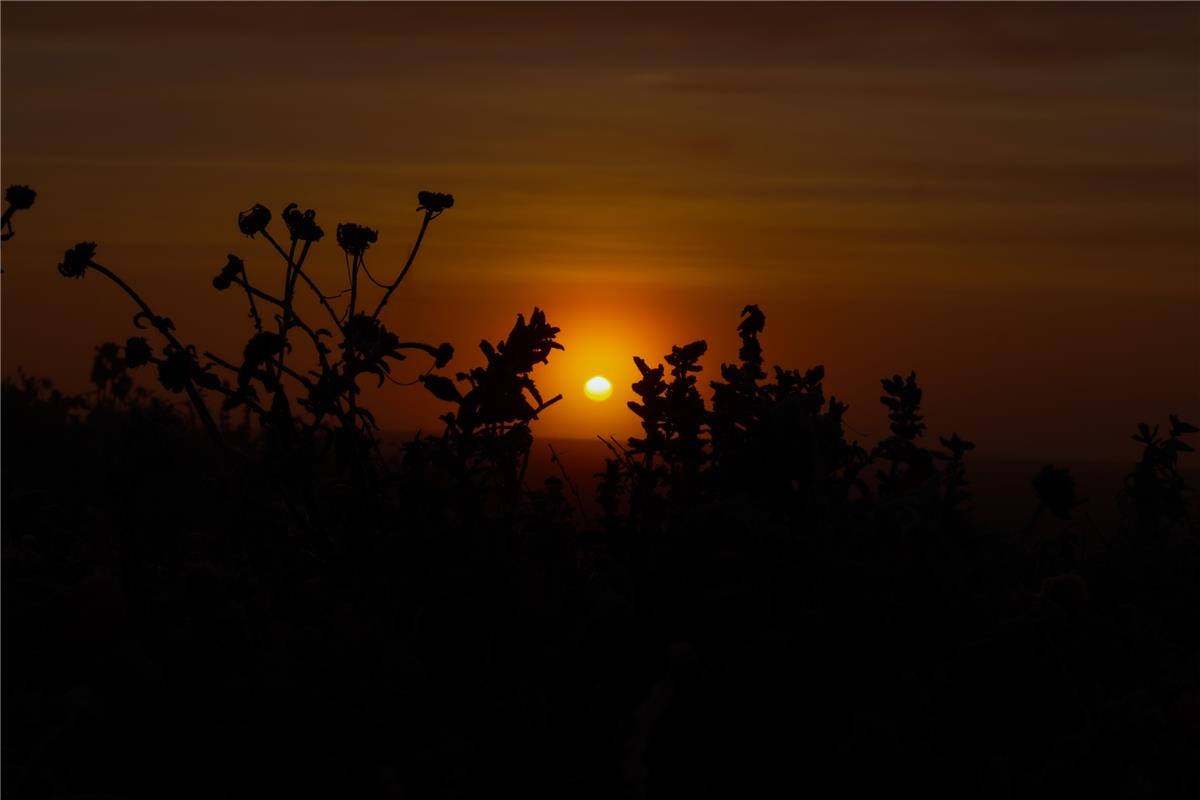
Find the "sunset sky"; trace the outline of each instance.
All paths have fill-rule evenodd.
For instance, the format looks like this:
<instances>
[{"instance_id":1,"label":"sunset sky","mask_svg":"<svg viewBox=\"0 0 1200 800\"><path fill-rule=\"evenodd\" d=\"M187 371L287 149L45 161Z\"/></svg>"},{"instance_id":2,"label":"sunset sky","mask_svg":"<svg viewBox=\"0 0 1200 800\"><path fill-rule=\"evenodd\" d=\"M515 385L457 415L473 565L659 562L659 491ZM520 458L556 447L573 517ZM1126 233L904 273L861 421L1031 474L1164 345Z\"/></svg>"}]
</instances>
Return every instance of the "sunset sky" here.
<instances>
[{"instance_id":1,"label":"sunset sky","mask_svg":"<svg viewBox=\"0 0 1200 800\"><path fill-rule=\"evenodd\" d=\"M555 437L633 433L635 418L625 409L635 353L657 362L672 344L707 338L706 382L736 353L738 312L755 302L767 313L766 358L786 366L827 365L827 391L849 400L851 434L869 443L887 432L877 379L914 368L925 387L930 434L960 433L993 454L1132 459L1134 423L1200 415L1200 7L1193 4L635 5L5 4L2 22L2 178L40 192L3 251L3 371L48 375L70 390L84 389L95 344L132 335L130 302L97 275L66 281L53 268L76 240L99 242L98 261L120 272L177 325L181 339L236 359L250 330L240 297L214 291L209 281L232 252L272 286L283 281L269 247L238 234L235 213L253 205L314 207L328 237L314 250L309 271L326 289L341 288L345 267L332 235L337 222L354 221L381 229L367 262L376 274L395 275L420 224L414 194L422 189L454 193L458 204L432 225L422 255L384 317L403 338L453 342L459 370L483 360L476 343L505 335L517 313L544 307L567 349L535 375L544 393L567 395L535 428ZM388 428L433 430L441 406L420 388L388 386L372 403ZM617 384L612 400L596 404L583 397L583 381L598 372ZM411 379L427 366L414 358L397 376Z\"/></svg>"}]
</instances>

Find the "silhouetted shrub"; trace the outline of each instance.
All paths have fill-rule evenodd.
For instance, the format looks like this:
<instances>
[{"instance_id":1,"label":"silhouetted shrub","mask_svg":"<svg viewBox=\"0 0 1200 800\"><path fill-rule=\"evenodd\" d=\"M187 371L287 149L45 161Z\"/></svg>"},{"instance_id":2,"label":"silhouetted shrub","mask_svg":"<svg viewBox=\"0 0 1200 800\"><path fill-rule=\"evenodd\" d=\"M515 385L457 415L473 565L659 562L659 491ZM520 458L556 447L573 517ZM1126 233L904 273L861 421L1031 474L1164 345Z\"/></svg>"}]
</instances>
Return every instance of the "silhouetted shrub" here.
<instances>
[{"instance_id":1,"label":"silhouetted shrub","mask_svg":"<svg viewBox=\"0 0 1200 800\"><path fill-rule=\"evenodd\" d=\"M348 258L349 286L337 295L326 295L303 269L311 247L325 235L312 209L302 212L294 202L281 213L290 244L286 249L270 234L271 211L260 203L238 215L237 225L242 234L265 239L282 261L285 287L281 296L272 295L252 280L243 259L231 254L211 283L219 292L237 286L244 291L254 328L238 364L181 342L170 319L156 314L137 292L112 271L96 262L97 245L84 241L66 252L58 268L64 277L83 278L90 268L109 279L130 296L139 308L133 323L156 330L165 341L158 357L143 337L137 339L130 356L120 362L119 388L127 391L124 369L155 364L159 383L171 393L184 394L212 438L222 444L222 435L205 398L206 391L223 395L222 414L243 406L255 414L275 460L298 448L322 450L318 440L336 444L338 468L366 487L378 468L373 455L378 449L374 415L358 405L359 377L371 376L380 384L391 378L392 364L406 359L405 351L420 350L432 356L435 369L445 366L454 354L451 346L402 341L379 317L389 298L413 264L430 221L454 204L451 196L425 192L419 194L424 217L413 250L394 281L380 286L386 290L371 314L360 309L359 273L366 270L365 253L378 238L378 231L351 222L338 225L337 242ZM309 324L296 305L297 286L303 281L328 317L326 328ZM309 343L316 368L300 371L286 364L297 334ZM266 330L259 304L275 310L275 330ZM344 311L337 313L328 301L349 294ZM307 417L296 417L291 400L294 396ZM221 379L214 370L225 369L236 382ZM116 368L115 352L105 368Z\"/></svg>"},{"instance_id":2,"label":"silhouetted shrub","mask_svg":"<svg viewBox=\"0 0 1200 800\"><path fill-rule=\"evenodd\" d=\"M1131 438L1144 446L1142 456L1134 470L1126 479L1121 497L1122 509L1127 521L1135 522L1140 530L1155 533L1177 526L1186 526L1191 520L1189 497L1194 495L1194 491L1188 488L1178 470L1179 453L1193 452L1193 448L1182 440L1184 436L1195 433L1200 429L1183 421L1175 415L1169 415L1170 428L1166 438L1160 437L1157 424L1152 430L1146 423L1138 424L1138 433Z\"/></svg>"},{"instance_id":3,"label":"silhouetted shrub","mask_svg":"<svg viewBox=\"0 0 1200 800\"><path fill-rule=\"evenodd\" d=\"M83 242L58 267L66 277L108 277L135 301L140 335L96 348L92 392L72 398L24 375L2 384L4 719L4 788L17 796L329 796L718 797L906 793L943 797L1063 795L1195 796L1196 698L1200 697L1200 537L1194 536L1194 499L1178 467L1195 427L1172 415L1168 436L1139 425L1142 453L1121 494L1125 536L1088 532L1071 472L1049 465L1032 480L1037 510L1059 520L1023 537L975 523L968 461L976 446L954 432L929 447L916 373L881 380L889 434L869 448L846 436L848 406L826 391L826 369L765 367L766 315L754 304L741 309L738 358L702 391L704 339L673 348L657 366L637 356L634 412L642 431L623 443L613 438L596 487L597 523L555 450L556 475L527 487L534 422L561 398L543 398L533 374L561 345L542 308L519 316L504 339L481 342L482 364L442 376L454 348L402 340L380 313L412 265L430 221L453 206L452 196L421 192L422 225L407 260L391 282L376 282L364 264L379 231L351 222L338 225L335 238L349 268L345 290L326 296L303 268L324 234L313 211L285 208L286 239L273 238L270 210L260 204L238 215L239 231L270 246L283 265L282 293L267 292L243 259L231 254L213 279L214 289L245 295L252 330L237 360L192 347ZM414 352L426 370L417 381L449 407L438 435L416 435L389 458L358 383L386 383ZM134 383L131 371L153 365L162 388L189 401L179 406ZM297 292L311 296L318 319L296 304ZM383 290L370 304L359 273Z\"/></svg>"}]
</instances>

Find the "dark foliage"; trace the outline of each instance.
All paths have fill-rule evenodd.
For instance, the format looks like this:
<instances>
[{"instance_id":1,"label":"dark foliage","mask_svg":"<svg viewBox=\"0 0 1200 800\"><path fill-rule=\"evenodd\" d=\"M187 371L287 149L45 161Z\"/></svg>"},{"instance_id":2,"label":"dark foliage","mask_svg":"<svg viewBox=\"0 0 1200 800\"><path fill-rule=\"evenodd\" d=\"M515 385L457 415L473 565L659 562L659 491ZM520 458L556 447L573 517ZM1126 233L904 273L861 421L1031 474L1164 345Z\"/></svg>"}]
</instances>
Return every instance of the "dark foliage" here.
<instances>
[{"instance_id":1,"label":"dark foliage","mask_svg":"<svg viewBox=\"0 0 1200 800\"><path fill-rule=\"evenodd\" d=\"M10 185L5 192L5 201L6 205L0 220L0 241L8 241L16 234L12 226L12 219L16 212L31 209L38 193L25 185Z\"/></svg>"},{"instance_id":2,"label":"dark foliage","mask_svg":"<svg viewBox=\"0 0 1200 800\"><path fill-rule=\"evenodd\" d=\"M17 797L757 797L793 795L979 797L1191 797L1200 789L1200 551L1194 498L1178 470L1196 428L1172 415L1168 432L1139 425L1141 456L1122 493L1123 526L1108 533L1080 526L1087 509L1068 470L1048 466L1033 479L1033 519L1023 531L1002 531L972 516L971 443L953 432L929 446L916 374L882 379L889 435L869 449L846 437L848 407L826 392L824 367L767 369L762 344L767 318L756 305L743 308L738 358L702 391L704 340L672 348L657 367L636 357L638 436L610 445L591 520L566 469L537 488L526 486L533 422L560 399L541 396L533 374L562 346L541 308L520 316L503 340L480 342L482 362L450 377L432 372L451 361L452 347L403 341L379 315L412 263L426 227L454 198L422 192L423 223L410 257L371 314L355 282L376 231L344 223L336 236L352 270L341 314L302 272L309 247L321 238L314 214L287 208L288 249L270 235L271 212L259 205L238 217L241 232L266 240L284 264L283 292L274 296L250 281L247 265L231 255L213 283L245 292L254 326L237 363L191 347L84 244L67 253L64 274L100 273L131 295L147 335L97 348L91 394L72 398L25 376L3 384L3 788ZM393 456L385 455L357 381L386 382L414 351L433 366L418 381L448 407L439 435L418 435ZM152 364L179 405L136 385L135 370ZM302 282L328 327L316 328L293 301ZM302 346L315 367L295 367Z\"/></svg>"}]
</instances>

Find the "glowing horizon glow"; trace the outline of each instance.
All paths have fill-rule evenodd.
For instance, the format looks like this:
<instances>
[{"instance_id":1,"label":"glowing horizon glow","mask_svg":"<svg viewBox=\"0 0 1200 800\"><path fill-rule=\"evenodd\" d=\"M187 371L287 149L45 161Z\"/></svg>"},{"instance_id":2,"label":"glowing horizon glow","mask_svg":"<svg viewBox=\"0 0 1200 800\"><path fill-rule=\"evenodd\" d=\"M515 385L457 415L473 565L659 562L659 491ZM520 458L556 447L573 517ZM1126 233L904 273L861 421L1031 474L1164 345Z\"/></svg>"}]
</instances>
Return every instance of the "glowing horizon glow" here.
<instances>
[{"instance_id":1,"label":"glowing horizon glow","mask_svg":"<svg viewBox=\"0 0 1200 800\"><path fill-rule=\"evenodd\" d=\"M613 387L610 381L606 378L597 374L585 382L584 389L586 395L591 401L600 402L607 400L613 394Z\"/></svg>"},{"instance_id":2,"label":"glowing horizon glow","mask_svg":"<svg viewBox=\"0 0 1200 800\"><path fill-rule=\"evenodd\" d=\"M850 404L850 422L886 429L879 378L916 369L929 396L931 430L956 428L986 452L1041 459L1050 440L1064 458L1126 461L1127 423L1168 407L1188 421L1200 416L1200 370L1183 368L1167 344L1195 342L1199 251L1195 9L1182 4L785 4L668 6L660 4L373 4L353 16L330 4L306 4L281 17L269 6L89 4L10 3L1 31L4 184L29 184L40 196L5 248L0 373L44 376L65 393L89 392L94 345L130 336L129 299L113 286L67 284L53 267L72 242L99 237L99 257L203 349L232 359L252 334L241 299L210 287L215 269L231 251L274 276L280 265L268 243L246 239L233 222L235 212L261 200L278 216L287 201L315 208L326 238L315 244L303 270L328 295L346 287L344 256L333 240L337 222L353 220L381 231L370 252L377 275L399 275L420 227L417 190L452 192L459 204L431 224L413 269L379 319L406 341L456 345L448 376L482 363L475 343L502 338L537 303L565 346L531 374L544 398L569 397L538 415L539 437L642 436L641 419L629 410L637 355L656 366L673 346L704 338L710 347L696 385L706 398L724 363L739 364L739 310L756 302L766 315L764 367L829 367L826 389ZM447 404L423 388L363 380L361 401L388 432L438 431ZM286 85L264 97L261 76L301 45L310 49ZM577 402L586 380L611 375L612 401ZM302 335L288 359L302 376L318 359ZM427 355L415 351L393 377L408 384L428 367ZM325 324L327 315L304 285L299 308L309 322ZM257 137L243 137L217 111L230 108ZM81 138L63 115L104 122ZM304 117L296 97L320 99L323 113ZM147 226L147 213L169 207L172 224ZM1111 384L1114 371L1122 378L1094 399L1080 387ZM310 135L300 144L290 134L302 117ZM1037 392L994 381L1013 374ZM363 288L372 305L383 292L367 280Z\"/></svg>"}]
</instances>

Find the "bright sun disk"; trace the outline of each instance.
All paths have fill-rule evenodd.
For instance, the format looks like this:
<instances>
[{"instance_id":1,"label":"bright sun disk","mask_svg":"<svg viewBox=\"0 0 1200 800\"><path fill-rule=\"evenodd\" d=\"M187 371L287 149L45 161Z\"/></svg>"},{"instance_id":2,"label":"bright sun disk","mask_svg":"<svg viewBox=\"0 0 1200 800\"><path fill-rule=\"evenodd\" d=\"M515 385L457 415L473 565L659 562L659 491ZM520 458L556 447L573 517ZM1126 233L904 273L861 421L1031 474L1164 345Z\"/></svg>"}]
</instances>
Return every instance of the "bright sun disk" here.
<instances>
[{"instance_id":1,"label":"bright sun disk","mask_svg":"<svg viewBox=\"0 0 1200 800\"><path fill-rule=\"evenodd\" d=\"M607 399L611 396L613 389L611 382L605 377L597 375L587 380L584 387L585 393L588 398L597 402L603 401Z\"/></svg>"}]
</instances>

